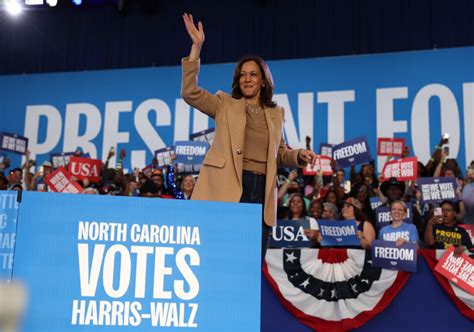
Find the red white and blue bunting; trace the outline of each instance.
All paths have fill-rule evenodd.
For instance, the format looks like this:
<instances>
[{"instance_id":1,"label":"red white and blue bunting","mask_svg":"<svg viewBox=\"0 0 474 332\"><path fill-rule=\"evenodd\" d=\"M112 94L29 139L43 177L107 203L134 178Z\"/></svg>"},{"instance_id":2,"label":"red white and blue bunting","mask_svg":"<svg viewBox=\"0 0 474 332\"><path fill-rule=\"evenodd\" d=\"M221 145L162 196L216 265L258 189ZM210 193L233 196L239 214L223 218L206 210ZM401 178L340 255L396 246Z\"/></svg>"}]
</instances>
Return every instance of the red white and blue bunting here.
<instances>
[{"instance_id":1,"label":"red white and blue bunting","mask_svg":"<svg viewBox=\"0 0 474 332\"><path fill-rule=\"evenodd\" d=\"M299 320L306 325L318 331L347 331L361 326L386 308L406 282L410 274L406 272L390 270L372 267L369 251L357 249L268 249L265 257L264 272L267 279L285 307Z\"/></svg>"},{"instance_id":2,"label":"red white and blue bunting","mask_svg":"<svg viewBox=\"0 0 474 332\"><path fill-rule=\"evenodd\" d=\"M442 275L435 271L434 269L438 262L445 252L445 250L420 250L428 265L439 283L449 296L456 306L461 313L470 319L474 321L474 297L466 291L447 279Z\"/></svg>"}]
</instances>

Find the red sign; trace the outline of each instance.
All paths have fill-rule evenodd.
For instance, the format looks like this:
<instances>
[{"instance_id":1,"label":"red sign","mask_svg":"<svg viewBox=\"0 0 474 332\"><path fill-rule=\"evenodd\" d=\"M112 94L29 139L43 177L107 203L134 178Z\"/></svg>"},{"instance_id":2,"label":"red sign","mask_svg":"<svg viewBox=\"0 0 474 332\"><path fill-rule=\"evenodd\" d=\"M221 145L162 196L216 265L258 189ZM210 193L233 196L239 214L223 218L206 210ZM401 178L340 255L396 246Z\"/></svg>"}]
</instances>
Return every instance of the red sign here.
<instances>
[{"instance_id":1,"label":"red sign","mask_svg":"<svg viewBox=\"0 0 474 332\"><path fill-rule=\"evenodd\" d=\"M71 181L69 175L64 167L58 167L56 171L49 175L45 180L49 187L53 192L70 193L78 194L83 192L83 188L77 183Z\"/></svg>"},{"instance_id":2,"label":"red sign","mask_svg":"<svg viewBox=\"0 0 474 332\"><path fill-rule=\"evenodd\" d=\"M380 156L398 156L402 158L405 145L405 139L403 138L378 138L378 145L377 154Z\"/></svg>"},{"instance_id":3,"label":"red sign","mask_svg":"<svg viewBox=\"0 0 474 332\"><path fill-rule=\"evenodd\" d=\"M326 156L321 155L317 155L317 157L313 167L309 164L304 168L303 169L303 175L317 175L321 171L323 176L332 175L333 171L331 165L331 158Z\"/></svg>"},{"instance_id":4,"label":"red sign","mask_svg":"<svg viewBox=\"0 0 474 332\"><path fill-rule=\"evenodd\" d=\"M84 158L76 157L72 157L70 160L68 169L70 174L81 180L86 178L90 180L90 182L100 182L100 173L102 164L100 160Z\"/></svg>"},{"instance_id":5,"label":"red sign","mask_svg":"<svg viewBox=\"0 0 474 332\"><path fill-rule=\"evenodd\" d=\"M386 181L391 177L395 177L399 181L408 181L417 179L417 157L409 157L411 158L406 158L393 161L386 163L382 172L381 181Z\"/></svg>"},{"instance_id":6,"label":"red sign","mask_svg":"<svg viewBox=\"0 0 474 332\"><path fill-rule=\"evenodd\" d=\"M474 225L472 224L459 224L457 225L463 228L464 228L470 237L472 243L474 243Z\"/></svg>"},{"instance_id":7,"label":"red sign","mask_svg":"<svg viewBox=\"0 0 474 332\"><path fill-rule=\"evenodd\" d=\"M474 260L467 255L463 254L459 257L453 256L454 246L451 246L445 253L439 261L434 270L447 278L450 281L454 283L474 296Z\"/></svg>"}]
</instances>

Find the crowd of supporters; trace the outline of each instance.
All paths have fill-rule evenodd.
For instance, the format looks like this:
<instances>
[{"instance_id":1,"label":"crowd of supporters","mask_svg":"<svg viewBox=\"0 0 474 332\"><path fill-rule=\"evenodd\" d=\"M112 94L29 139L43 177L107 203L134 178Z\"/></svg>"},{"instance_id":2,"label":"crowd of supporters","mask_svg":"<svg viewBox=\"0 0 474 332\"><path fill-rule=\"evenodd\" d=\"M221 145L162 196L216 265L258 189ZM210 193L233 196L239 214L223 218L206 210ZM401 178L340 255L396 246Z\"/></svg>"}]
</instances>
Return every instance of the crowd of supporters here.
<instances>
[{"instance_id":1,"label":"crowd of supporters","mask_svg":"<svg viewBox=\"0 0 474 332\"><path fill-rule=\"evenodd\" d=\"M382 206L390 207L394 201L412 202L412 220L416 229L418 242L421 247L445 248L451 244L463 245L468 249L472 248L471 240L460 224L474 225L474 161L464 172L455 159L450 159L441 148L442 139L427 164L418 163L418 177L455 177L457 181L456 202L443 202L439 204L423 204L420 191L415 181L401 182L394 178L382 182L375 169L373 162L348 169L340 169L333 162L333 176L304 176L301 169L280 169L278 179L278 219L300 219L305 218L337 220L355 219L359 228L362 248L370 248L371 240L375 239L379 231L377 226L375 210L370 201L372 197L378 197ZM92 183L86 179L79 180L73 177L71 181L77 181L84 189L83 194L135 196L172 199L177 198L191 199L196 175L174 173L174 167L158 167L156 160L142 170L135 169L131 172L124 172L122 166L126 152L122 150L119 155L116 168L109 167L109 161L115 154L112 150L102 168L99 182ZM12 167L6 158L0 164L0 190L20 190L51 191L45 181L46 177L54 171L53 166L49 160L38 166L28 158L22 167ZM311 234L316 240L315 226ZM35 174L29 171L36 168Z\"/></svg>"}]
</instances>

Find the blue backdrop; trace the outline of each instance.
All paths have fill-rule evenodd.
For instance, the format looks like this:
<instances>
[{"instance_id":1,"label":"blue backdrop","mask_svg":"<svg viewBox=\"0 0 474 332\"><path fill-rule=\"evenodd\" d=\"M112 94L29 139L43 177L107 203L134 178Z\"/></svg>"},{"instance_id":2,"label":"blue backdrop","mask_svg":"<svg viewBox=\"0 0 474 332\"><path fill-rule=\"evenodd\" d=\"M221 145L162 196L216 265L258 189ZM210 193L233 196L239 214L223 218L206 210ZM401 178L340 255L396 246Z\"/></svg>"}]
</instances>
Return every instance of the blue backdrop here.
<instances>
[{"instance_id":1,"label":"blue backdrop","mask_svg":"<svg viewBox=\"0 0 474 332\"><path fill-rule=\"evenodd\" d=\"M365 56L350 56L314 59L274 61L269 62L276 83L275 100L286 109L285 133L291 147L304 147L305 135L311 135L313 148L327 142L335 144L359 136L368 136L370 151L376 151L376 137L403 137L423 163L428 160L434 146L445 132L450 134L450 156L458 159L462 167L474 159L474 137L471 129L474 125L474 47ZM70 152L78 147L91 154L92 158L105 158L111 146L128 149L125 167L141 167L151 161L154 151L180 140L187 140L190 134L213 126L206 116L192 110L180 97L181 71L179 67L135 69L34 75L0 76L0 113L2 117L0 129L23 134L30 139L30 149L39 161L49 157L50 152ZM199 83L213 93L220 89L229 91L234 63L202 66Z\"/></svg>"}]
</instances>

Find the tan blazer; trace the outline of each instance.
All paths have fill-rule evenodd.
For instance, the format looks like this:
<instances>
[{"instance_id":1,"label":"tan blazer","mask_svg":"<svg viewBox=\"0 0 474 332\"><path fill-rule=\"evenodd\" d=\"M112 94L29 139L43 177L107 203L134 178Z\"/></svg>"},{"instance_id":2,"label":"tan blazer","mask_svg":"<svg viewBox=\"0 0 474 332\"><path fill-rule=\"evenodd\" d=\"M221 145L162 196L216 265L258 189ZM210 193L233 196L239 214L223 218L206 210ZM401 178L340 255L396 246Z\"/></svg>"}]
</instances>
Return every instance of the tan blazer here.
<instances>
[{"instance_id":1,"label":"tan blazer","mask_svg":"<svg viewBox=\"0 0 474 332\"><path fill-rule=\"evenodd\" d=\"M206 114L215 120L215 139L206 156L192 195L192 200L202 200L232 202L239 202L242 194L243 150L246 125L245 99L233 99L229 94L219 90L215 96L197 85L200 60L191 60L184 58L182 62L183 77L181 95L187 103ZM266 181L264 211L264 221L270 226L275 225L277 202L277 189L276 185L277 167L284 165L292 167L298 167L298 160L297 155L299 150L288 150L283 138L284 112L282 107L264 108L264 113L269 133L269 145L267 159Z\"/></svg>"}]
</instances>

